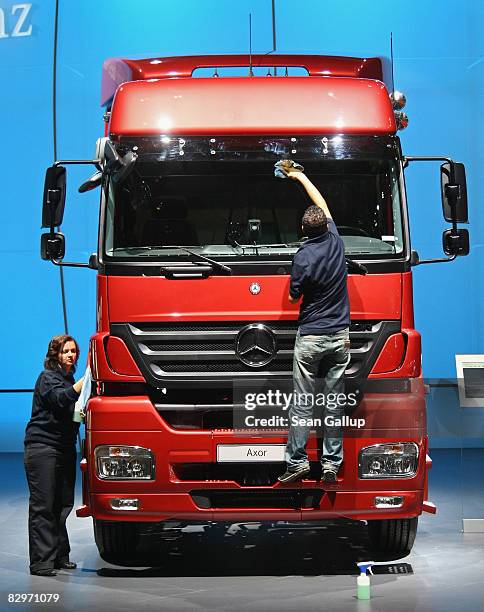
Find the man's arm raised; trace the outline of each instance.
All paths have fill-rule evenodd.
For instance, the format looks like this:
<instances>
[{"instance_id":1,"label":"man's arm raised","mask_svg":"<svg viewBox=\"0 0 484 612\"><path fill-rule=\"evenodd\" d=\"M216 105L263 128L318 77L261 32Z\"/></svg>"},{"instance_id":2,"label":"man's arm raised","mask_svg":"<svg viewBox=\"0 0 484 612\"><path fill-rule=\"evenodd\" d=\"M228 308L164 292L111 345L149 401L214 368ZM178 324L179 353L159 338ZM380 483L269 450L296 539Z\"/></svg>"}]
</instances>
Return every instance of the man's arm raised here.
<instances>
[{"instance_id":1,"label":"man's arm raised","mask_svg":"<svg viewBox=\"0 0 484 612\"><path fill-rule=\"evenodd\" d=\"M324 198L317 188L303 172L295 169L287 170L287 176L292 179L300 182L304 187L308 195L312 201L315 205L322 209L328 219L332 219L332 216L330 212L326 202Z\"/></svg>"}]
</instances>

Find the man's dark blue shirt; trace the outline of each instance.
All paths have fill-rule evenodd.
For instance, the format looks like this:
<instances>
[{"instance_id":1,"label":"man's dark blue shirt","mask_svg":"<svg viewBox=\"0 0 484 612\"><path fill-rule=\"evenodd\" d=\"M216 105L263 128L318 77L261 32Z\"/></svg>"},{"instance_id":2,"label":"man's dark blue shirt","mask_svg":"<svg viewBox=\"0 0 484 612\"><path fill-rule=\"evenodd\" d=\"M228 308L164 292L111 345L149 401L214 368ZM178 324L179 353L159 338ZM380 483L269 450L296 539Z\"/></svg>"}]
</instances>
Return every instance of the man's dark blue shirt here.
<instances>
[{"instance_id":1,"label":"man's dark blue shirt","mask_svg":"<svg viewBox=\"0 0 484 612\"><path fill-rule=\"evenodd\" d=\"M349 326L350 322L349 301L347 287L347 271L346 267L344 245L332 219L328 219L328 231L318 237L309 239L302 244L294 257L292 269L289 294L294 298L303 297L300 309L299 324L300 335L315 335L336 332Z\"/></svg>"}]
</instances>

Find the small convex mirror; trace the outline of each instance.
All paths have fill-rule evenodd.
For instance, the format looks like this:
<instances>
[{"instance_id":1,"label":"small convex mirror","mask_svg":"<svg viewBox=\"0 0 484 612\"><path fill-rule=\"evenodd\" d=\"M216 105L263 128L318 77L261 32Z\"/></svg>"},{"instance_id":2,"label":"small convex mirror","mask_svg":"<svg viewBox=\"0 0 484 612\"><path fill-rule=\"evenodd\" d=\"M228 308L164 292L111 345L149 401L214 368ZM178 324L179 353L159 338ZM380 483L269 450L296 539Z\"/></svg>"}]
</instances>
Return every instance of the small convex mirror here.
<instances>
[{"instance_id":1,"label":"small convex mirror","mask_svg":"<svg viewBox=\"0 0 484 612\"><path fill-rule=\"evenodd\" d=\"M65 236L61 233L45 233L41 235L41 258L44 260L63 260L65 253Z\"/></svg>"},{"instance_id":2,"label":"small convex mirror","mask_svg":"<svg viewBox=\"0 0 484 612\"><path fill-rule=\"evenodd\" d=\"M469 254L470 248L469 233L467 229L459 229L454 232L450 229L443 232L443 249L447 256L448 255L465 256Z\"/></svg>"}]
</instances>

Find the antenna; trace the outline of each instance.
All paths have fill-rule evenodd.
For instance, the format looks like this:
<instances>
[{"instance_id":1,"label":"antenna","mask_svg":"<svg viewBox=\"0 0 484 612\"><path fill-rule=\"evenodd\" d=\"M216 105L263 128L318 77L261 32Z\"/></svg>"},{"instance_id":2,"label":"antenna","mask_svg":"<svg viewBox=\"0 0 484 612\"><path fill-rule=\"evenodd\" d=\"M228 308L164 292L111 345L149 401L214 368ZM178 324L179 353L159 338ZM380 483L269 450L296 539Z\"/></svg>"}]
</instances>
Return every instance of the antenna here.
<instances>
[{"instance_id":1,"label":"antenna","mask_svg":"<svg viewBox=\"0 0 484 612\"><path fill-rule=\"evenodd\" d=\"M390 97L395 116L397 127L398 130L405 129L408 125L408 117L405 113L401 112L406 105L406 96L401 92L395 90L394 81L394 65L393 42L393 34L391 31L390 36L391 67L391 80L392 92L390 93Z\"/></svg>"},{"instance_id":2,"label":"antenna","mask_svg":"<svg viewBox=\"0 0 484 612\"><path fill-rule=\"evenodd\" d=\"M275 0L272 0L272 29L273 47L273 51L277 50L276 49L276 27L275 6ZM277 68L278 67L274 66L274 76L277 76Z\"/></svg>"},{"instance_id":3,"label":"antenna","mask_svg":"<svg viewBox=\"0 0 484 612\"><path fill-rule=\"evenodd\" d=\"M268 55L276 51L276 23L275 4L275 0L272 0L272 36L273 48L269 51L264 54L264 56ZM273 67L274 71L274 76L277 76L277 67L275 66Z\"/></svg>"},{"instance_id":4,"label":"antenna","mask_svg":"<svg viewBox=\"0 0 484 612\"><path fill-rule=\"evenodd\" d=\"M252 16L250 12L249 14L249 76L253 76L252 61Z\"/></svg>"},{"instance_id":5,"label":"antenna","mask_svg":"<svg viewBox=\"0 0 484 612\"><path fill-rule=\"evenodd\" d=\"M391 61L391 74L392 92L396 91L395 90L394 83L394 65L393 44L393 34L391 31L390 36L390 41Z\"/></svg>"}]
</instances>

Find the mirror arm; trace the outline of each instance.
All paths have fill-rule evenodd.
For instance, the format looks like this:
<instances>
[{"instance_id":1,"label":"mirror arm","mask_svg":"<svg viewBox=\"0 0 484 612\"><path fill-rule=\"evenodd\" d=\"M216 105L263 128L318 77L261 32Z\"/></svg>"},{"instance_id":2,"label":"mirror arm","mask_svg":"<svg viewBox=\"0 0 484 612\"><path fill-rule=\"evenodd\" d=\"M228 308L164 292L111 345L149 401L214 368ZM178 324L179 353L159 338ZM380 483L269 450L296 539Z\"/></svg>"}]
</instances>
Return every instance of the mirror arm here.
<instances>
[{"instance_id":1,"label":"mirror arm","mask_svg":"<svg viewBox=\"0 0 484 612\"><path fill-rule=\"evenodd\" d=\"M51 258L51 262L55 265L61 267L75 267L86 268L90 268L90 265L87 263L65 262L61 261L63 260L52 259Z\"/></svg>"},{"instance_id":2,"label":"mirror arm","mask_svg":"<svg viewBox=\"0 0 484 612\"><path fill-rule=\"evenodd\" d=\"M54 163L53 166L68 165L73 165L92 164L96 166L101 164L101 160L99 159L90 159L88 160L59 160Z\"/></svg>"},{"instance_id":3,"label":"mirror arm","mask_svg":"<svg viewBox=\"0 0 484 612\"><path fill-rule=\"evenodd\" d=\"M412 264L414 266L424 264L437 263L450 262L455 260L457 256L453 255L447 258L440 258L423 260L419 260L419 261Z\"/></svg>"},{"instance_id":4,"label":"mirror arm","mask_svg":"<svg viewBox=\"0 0 484 612\"><path fill-rule=\"evenodd\" d=\"M451 172L453 173L453 163L454 163L452 159L448 157L432 156L403 156L403 162L406 166L410 161L445 161L450 163L452 169ZM453 174L452 178L454 178Z\"/></svg>"},{"instance_id":5,"label":"mirror arm","mask_svg":"<svg viewBox=\"0 0 484 612\"><path fill-rule=\"evenodd\" d=\"M403 164L405 168L408 166L409 162L416 161L447 161L450 165L449 185L455 185L455 173L454 162L450 157L427 156L403 156ZM453 234L457 233L456 210L457 193L452 193L449 199L452 215L452 230ZM452 261L452 259L437 259L435 260L424 260L419 263L429 263L445 261Z\"/></svg>"}]
</instances>

